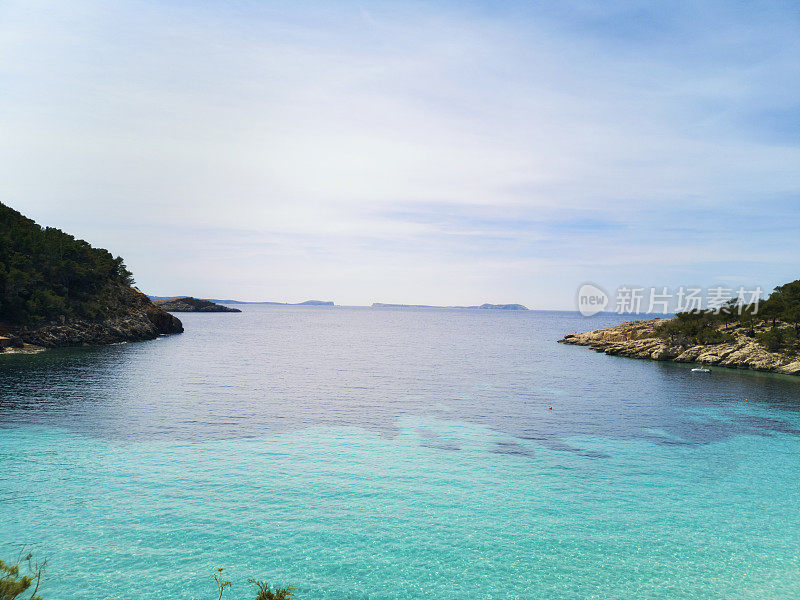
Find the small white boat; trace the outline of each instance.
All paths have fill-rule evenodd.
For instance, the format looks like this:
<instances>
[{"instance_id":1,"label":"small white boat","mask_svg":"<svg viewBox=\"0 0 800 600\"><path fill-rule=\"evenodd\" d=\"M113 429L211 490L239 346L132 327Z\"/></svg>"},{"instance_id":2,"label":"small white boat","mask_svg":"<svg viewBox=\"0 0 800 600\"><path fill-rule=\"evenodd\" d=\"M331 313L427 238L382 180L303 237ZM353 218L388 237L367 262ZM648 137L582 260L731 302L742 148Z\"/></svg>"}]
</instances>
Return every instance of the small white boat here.
<instances>
[{"instance_id":1,"label":"small white boat","mask_svg":"<svg viewBox=\"0 0 800 600\"><path fill-rule=\"evenodd\" d=\"M706 373L708 373L711 371L709 369L701 367L697 367L690 370L693 372Z\"/></svg>"}]
</instances>

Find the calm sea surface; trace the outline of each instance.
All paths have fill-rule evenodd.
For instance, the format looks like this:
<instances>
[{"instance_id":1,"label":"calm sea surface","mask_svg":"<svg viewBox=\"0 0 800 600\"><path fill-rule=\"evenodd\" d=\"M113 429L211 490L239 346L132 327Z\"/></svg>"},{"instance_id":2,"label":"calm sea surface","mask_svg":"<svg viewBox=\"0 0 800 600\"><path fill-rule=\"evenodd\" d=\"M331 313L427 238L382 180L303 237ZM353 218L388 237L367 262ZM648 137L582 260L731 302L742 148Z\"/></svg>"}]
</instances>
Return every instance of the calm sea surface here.
<instances>
[{"instance_id":1,"label":"calm sea surface","mask_svg":"<svg viewBox=\"0 0 800 600\"><path fill-rule=\"evenodd\" d=\"M45 600L216 598L210 574L219 565L234 583L228 599L252 598L248 576L296 586L303 599L487 598L598 599L800 599L800 379L718 369L707 375L691 373L690 366L623 359L554 343L561 335L621 322L617 315L584 319L572 313L246 306L242 314L184 314L185 334L142 343L0 358L0 558L14 558L23 544L48 560Z\"/></svg>"}]
</instances>

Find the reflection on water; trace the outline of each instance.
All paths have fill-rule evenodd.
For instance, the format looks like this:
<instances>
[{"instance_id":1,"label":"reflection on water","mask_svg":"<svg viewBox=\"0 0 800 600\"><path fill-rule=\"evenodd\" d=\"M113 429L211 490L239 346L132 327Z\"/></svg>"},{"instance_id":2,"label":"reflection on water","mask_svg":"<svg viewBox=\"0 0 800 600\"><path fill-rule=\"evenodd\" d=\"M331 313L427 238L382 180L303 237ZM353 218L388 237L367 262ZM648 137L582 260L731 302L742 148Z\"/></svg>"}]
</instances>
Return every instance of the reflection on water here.
<instances>
[{"instance_id":1,"label":"reflection on water","mask_svg":"<svg viewBox=\"0 0 800 600\"><path fill-rule=\"evenodd\" d=\"M719 369L699 377L688 366L611 357L554 343L565 333L600 327L622 320L614 314L585 319L571 313L458 310L392 310L246 306L242 314L182 314L187 333L149 342L0 357L0 410L6 427L28 424L64 427L81 434L114 440L171 439L195 441L263 436L314 426L354 426L394 436L400 416L425 416L486 426L510 437L495 449L501 453L531 455L530 442L551 448L579 451L568 438L599 437L648 440L663 445L705 444L744 434L799 433L785 417L800 408L800 379ZM452 441L423 436L425 445L448 450L459 449Z\"/></svg>"}]
</instances>

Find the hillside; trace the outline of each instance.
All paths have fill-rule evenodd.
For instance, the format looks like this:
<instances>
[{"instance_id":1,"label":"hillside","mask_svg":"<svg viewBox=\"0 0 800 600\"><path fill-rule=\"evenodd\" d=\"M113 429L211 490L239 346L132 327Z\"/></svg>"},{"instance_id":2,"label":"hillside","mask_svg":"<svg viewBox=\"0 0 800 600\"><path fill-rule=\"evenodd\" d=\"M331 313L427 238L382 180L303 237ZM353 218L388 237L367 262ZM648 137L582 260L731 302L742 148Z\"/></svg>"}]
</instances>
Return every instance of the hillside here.
<instances>
[{"instance_id":1,"label":"hillside","mask_svg":"<svg viewBox=\"0 0 800 600\"><path fill-rule=\"evenodd\" d=\"M0 346L16 346L23 342L44 347L110 343L154 338L161 334L183 332L183 326L179 320L156 306L143 294L133 287L133 278L121 258L54 228L41 226L0 202L0 335L7 339Z\"/></svg>"}]
</instances>

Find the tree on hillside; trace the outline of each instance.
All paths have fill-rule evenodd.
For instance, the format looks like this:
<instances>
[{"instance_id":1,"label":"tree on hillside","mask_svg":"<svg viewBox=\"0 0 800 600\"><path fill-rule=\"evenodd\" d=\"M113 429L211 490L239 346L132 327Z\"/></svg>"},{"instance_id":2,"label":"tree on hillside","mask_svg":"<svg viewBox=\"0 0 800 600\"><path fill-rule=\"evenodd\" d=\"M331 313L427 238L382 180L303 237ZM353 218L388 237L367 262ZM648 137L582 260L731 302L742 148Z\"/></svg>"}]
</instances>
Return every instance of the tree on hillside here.
<instances>
[{"instance_id":1,"label":"tree on hillside","mask_svg":"<svg viewBox=\"0 0 800 600\"><path fill-rule=\"evenodd\" d=\"M675 345L686 346L696 344L715 344L734 341L736 330L740 328L750 337L757 338L768 350L796 354L800 352L800 279L792 282L776 287L770 296L759 304L741 304L738 298L733 298L724 304L719 311L703 310L689 312L677 313L676 318L665 322L658 326L656 334ZM768 329L756 332L765 325L769 325Z\"/></svg>"},{"instance_id":2,"label":"tree on hillside","mask_svg":"<svg viewBox=\"0 0 800 600\"><path fill-rule=\"evenodd\" d=\"M92 247L88 242L78 239L55 228L44 228L0 202L0 322L10 325L21 325L41 323L61 317L73 317L93 319L103 315L108 309L108 300L120 286L133 285L133 278L120 257L115 257L106 250Z\"/></svg>"},{"instance_id":3,"label":"tree on hillside","mask_svg":"<svg viewBox=\"0 0 800 600\"><path fill-rule=\"evenodd\" d=\"M776 288L765 303L765 308L770 316L773 320L773 326L777 320L779 320L794 326L796 331L800 333L800 279L777 287Z\"/></svg>"}]
</instances>

